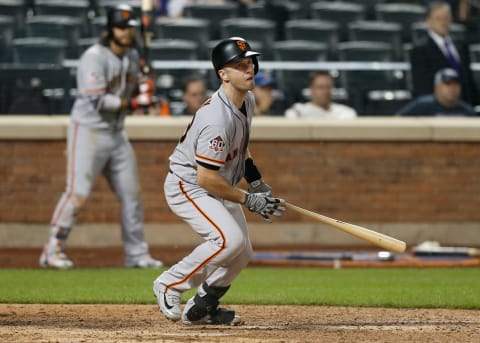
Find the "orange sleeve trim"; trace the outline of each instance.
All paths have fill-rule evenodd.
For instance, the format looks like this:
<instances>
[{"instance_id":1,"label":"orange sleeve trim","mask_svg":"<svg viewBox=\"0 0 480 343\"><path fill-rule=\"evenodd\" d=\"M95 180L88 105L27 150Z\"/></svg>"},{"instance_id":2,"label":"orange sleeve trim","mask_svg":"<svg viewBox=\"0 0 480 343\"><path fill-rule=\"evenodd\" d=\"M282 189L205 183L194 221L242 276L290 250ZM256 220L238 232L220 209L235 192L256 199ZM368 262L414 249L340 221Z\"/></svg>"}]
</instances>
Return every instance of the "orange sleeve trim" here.
<instances>
[{"instance_id":1,"label":"orange sleeve trim","mask_svg":"<svg viewBox=\"0 0 480 343\"><path fill-rule=\"evenodd\" d=\"M213 159L208 157L197 154L195 154L196 159L210 163L211 163L215 164L219 166L223 166L225 163L224 161L218 160Z\"/></svg>"}]
</instances>

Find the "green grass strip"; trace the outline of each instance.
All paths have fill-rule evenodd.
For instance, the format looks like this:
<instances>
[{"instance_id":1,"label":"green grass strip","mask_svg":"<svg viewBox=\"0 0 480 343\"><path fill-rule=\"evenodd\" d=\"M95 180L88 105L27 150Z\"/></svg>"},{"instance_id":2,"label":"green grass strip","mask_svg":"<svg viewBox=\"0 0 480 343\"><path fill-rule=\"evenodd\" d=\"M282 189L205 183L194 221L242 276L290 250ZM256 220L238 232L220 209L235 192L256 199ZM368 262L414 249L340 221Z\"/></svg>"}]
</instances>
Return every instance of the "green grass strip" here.
<instances>
[{"instance_id":1,"label":"green grass strip","mask_svg":"<svg viewBox=\"0 0 480 343\"><path fill-rule=\"evenodd\" d=\"M224 298L222 303L239 304L279 304L388 307L407 308L449 308L480 309L480 268L384 269L337 269L291 268L247 268L240 275ZM0 269L0 303L61 303L70 304L83 303L142 304L155 304L155 299L152 292L152 282L162 272L157 270L122 269L77 269L65 271L31 269ZM183 301L187 300L195 291L190 291L183 295Z\"/></svg>"}]
</instances>

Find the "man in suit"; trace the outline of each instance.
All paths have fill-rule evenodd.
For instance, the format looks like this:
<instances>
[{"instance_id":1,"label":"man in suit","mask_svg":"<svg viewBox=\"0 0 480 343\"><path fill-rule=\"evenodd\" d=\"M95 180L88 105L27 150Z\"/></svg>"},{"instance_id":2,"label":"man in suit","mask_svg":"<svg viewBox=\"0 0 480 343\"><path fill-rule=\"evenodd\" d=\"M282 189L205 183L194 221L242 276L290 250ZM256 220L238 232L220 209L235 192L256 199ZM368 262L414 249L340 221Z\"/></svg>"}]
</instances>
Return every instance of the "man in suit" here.
<instances>
[{"instance_id":1,"label":"man in suit","mask_svg":"<svg viewBox=\"0 0 480 343\"><path fill-rule=\"evenodd\" d=\"M477 95L476 87L474 83L470 66L470 60L468 46L462 42L453 42L449 34L449 29L452 22L451 6L446 1L432 1L428 8L426 21L428 29L428 34L425 40L421 43L413 47L410 58L413 85L413 93L414 97L433 93L433 81L435 73L440 69L451 68L457 71L460 76L460 81L463 100L474 105L479 103Z\"/></svg>"}]
</instances>

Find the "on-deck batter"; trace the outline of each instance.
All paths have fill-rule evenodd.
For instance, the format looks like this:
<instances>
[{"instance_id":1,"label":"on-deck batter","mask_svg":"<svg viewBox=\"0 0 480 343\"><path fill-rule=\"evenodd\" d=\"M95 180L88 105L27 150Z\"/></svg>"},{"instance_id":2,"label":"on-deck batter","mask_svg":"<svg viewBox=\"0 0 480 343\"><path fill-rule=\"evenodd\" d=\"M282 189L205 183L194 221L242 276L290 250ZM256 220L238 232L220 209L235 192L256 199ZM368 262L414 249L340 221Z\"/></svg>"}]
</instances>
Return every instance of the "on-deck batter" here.
<instances>
[{"instance_id":1,"label":"on-deck batter","mask_svg":"<svg viewBox=\"0 0 480 343\"><path fill-rule=\"evenodd\" d=\"M269 222L269 215L280 216L284 208L282 199L271 197L271 188L263 180L251 157L248 147L250 129L255 103L251 91L254 86L254 76L258 69L257 52L252 51L248 42L238 37L233 37L220 42L212 51L212 61L216 72L222 83L220 87L196 113L170 158L170 171L166 178L164 189L167 202L172 211L186 222L205 240L182 260L163 273L154 281L153 290L161 310L167 318L189 324L237 324L241 320L233 311L218 307L222 296L226 293L234 279L247 264L252 254L252 249L245 218L241 205L262 215ZM181 306L181 293L198 286L197 294L188 300L182 313ZM249 184L249 193L245 194L235 187L244 176Z\"/></svg>"},{"instance_id":2,"label":"on-deck batter","mask_svg":"<svg viewBox=\"0 0 480 343\"><path fill-rule=\"evenodd\" d=\"M102 172L120 201L122 214L121 222L125 256L125 265L129 267L160 267L164 265L150 256L144 239L143 224L143 209L135 155L124 129L124 121L126 113L141 105L146 107L152 105L152 97L150 83L142 83L139 88L139 56L135 49L134 28L137 24L131 7L127 5L119 5L109 10L107 18L107 28L99 42L91 47L81 56L77 72L77 98L73 106L68 134L67 153L68 157L66 189L57 205L52 218L49 239L40 257L40 266L64 269L73 267L73 263L64 252L66 240L75 222L76 215L89 195L97 175Z\"/></svg>"}]
</instances>

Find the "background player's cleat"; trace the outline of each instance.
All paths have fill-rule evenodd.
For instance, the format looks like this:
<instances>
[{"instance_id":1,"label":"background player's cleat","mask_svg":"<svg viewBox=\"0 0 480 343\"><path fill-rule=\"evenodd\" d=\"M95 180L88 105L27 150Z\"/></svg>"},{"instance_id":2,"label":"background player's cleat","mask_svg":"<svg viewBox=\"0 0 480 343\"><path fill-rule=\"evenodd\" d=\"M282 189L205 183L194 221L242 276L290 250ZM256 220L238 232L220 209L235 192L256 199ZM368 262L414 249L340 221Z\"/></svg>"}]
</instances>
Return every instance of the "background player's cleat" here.
<instances>
[{"instance_id":1,"label":"background player's cleat","mask_svg":"<svg viewBox=\"0 0 480 343\"><path fill-rule=\"evenodd\" d=\"M162 291L163 286L156 279L153 284L153 291L158 303L160 310L165 316L167 318L173 321L177 321L181 319L182 313L180 305L181 303L181 295L173 291L169 290L167 294Z\"/></svg>"},{"instance_id":2,"label":"background player's cleat","mask_svg":"<svg viewBox=\"0 0 480 343\"><path fill-rule=\"evenodd\" d=\"M233 326L240 325L242 322L240 316L236 315L235 311L222 308L218 308L211 312L207 312L206 309L199 308L194 301L194 296L187 301L184 310L182 314L182 323L188 325L228 325Z\"/></svg>"},{"instance_id":3,"label":"background player's cleat","mask_svg":"<svg viewBox=\"0 0 480 343\"><path fill-rule=\"evenodd\" d=\"M141 269L152 268L157 269L162 267L164 266L163 262L160 261L152 258L151 256L147 255L145 256L140 258L135 261L127 261L125 264L126 267L131 268L143 268Z\"/></svg>"},{"instance_id":4,"label":"background player's cleat","mask_svg":"<svg viewBox=\"0 0 480 343\"><path fill-rule=\"evenodd\" d=\"M49 248L47 244L43 250L40 256L39 261L40 266L44 268L48 268L49 267L59 269L69 269L74 267L73 261L68 258L61 247Z\"/></svg>"}]
</instances>

